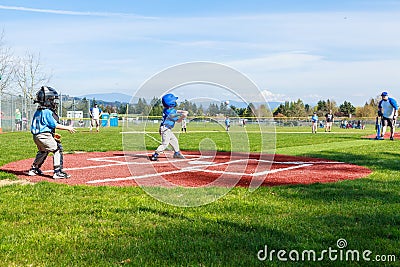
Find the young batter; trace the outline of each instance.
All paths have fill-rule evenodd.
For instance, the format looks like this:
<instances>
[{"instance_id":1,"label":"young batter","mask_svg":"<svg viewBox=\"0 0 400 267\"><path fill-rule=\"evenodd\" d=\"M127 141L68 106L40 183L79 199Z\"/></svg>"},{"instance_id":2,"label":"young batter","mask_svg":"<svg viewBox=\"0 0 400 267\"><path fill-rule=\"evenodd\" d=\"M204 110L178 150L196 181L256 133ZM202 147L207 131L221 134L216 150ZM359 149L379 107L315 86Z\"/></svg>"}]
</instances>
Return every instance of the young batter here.
<instances>
[{"instance_id":1,"label":"young batter","mask_svg":"<svg viewBox=\"0 0 400 267\"><path fill-rule=\"evenodd\" d=\"M177 105L176 100L179 98L171 94L167 94L162 98L162 102L164 107L163 112L163 116L159 131L162 138L162 142L160 146L156 150L155 152L150 158L151 161L157 161L159 154L165 150L168 146L170 144L175 152L173 156L175 158L184 159L185 157L180 153L179 144L178 140L172 131L173 127L174 127L176 122L181 122L187 116L188 112L181 110L176 110L175 108Z\"/></svg>"}]
</instances>

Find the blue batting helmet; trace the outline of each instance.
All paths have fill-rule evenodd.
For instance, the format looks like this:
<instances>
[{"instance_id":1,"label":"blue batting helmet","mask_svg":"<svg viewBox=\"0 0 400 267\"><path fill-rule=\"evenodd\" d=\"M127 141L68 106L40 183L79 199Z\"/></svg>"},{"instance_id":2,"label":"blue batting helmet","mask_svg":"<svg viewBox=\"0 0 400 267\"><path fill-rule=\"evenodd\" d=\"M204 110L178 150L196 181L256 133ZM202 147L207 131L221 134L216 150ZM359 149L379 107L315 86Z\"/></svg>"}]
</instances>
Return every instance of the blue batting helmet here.
<instances>
[{"instance_id":1,"label":"blue batting helmet","mask_svg":"<svg viewBox=\"0 0 400 267\"><path fill-rule=\"evenodd\" d=\"M175 107L177 106L177 102L175 101L179 98L177 97L172 94L167 94L162 97L162 102L163 106L168 108L171 107Z\"/></svg>"}]
</instances>

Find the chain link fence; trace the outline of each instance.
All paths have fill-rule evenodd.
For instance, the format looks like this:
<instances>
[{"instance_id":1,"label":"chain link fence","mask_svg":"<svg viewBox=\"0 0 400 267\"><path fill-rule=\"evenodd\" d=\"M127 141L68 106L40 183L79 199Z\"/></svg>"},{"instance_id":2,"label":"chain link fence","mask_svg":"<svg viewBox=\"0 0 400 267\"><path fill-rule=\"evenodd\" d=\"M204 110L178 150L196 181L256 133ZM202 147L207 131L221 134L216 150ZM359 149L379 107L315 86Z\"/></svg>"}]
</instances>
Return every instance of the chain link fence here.
<instances>
[{"instance_id":1,"label":"chain link fence","mask_svg":"<svg viewBox=\"0 0 400 267\"><path fill-rule=\"evenodd\" d=\"M0 96L0 109L1 113L0 128L2 132L29 131L32 117L37 108L37 104L33 104L33 100L26 96L3 93ZM93 100L85 99L79 99L61 95L58 113L60 116L60 123L67 125L71 125L78 128L90 127L90 122L89 110L93 105ZM272 123L279 127L298 127L307 126L311 127L311 117L299 118L247 118L231 117L231 124L234 125L252 124L269 125ZM347 128L369 128L375 126L375 118L335 118L334 127ZM122 120L122 124L126 123L130 124L151 123L159 123L160 117L143 116L131 114L127 117L119 114L119 120ZM187 122L194 123L217 122L223 123L224 118L214 117L189 117ZM102 120L102 126L117 126L110 122L111 116L106 120ZM325 124L321 119L321 128Z\"/></svg>"},{"instance_id":2,"label":"chain link fence","mask_svg":"<svg viewBox=\"0 0 400 267\"><path fill-rule=\"evenodd\" d=\"M19 96L4 93L0 95L0 128L2 132L26 131L30 131L30 125L33 115L37 108L37 104L34 104L32 99L28 97L19 95ZM87 100L77 99L66 96L60 96L60 104L58 108L58 113L60 116L60 123L67 125L71 125L75 127L90 127L90 123L89 112L91 101Z\"/></svg>"},{"instance_id":3,"label":"chain link fence","mask_svg":"<svg viewBox=\"0 0 400 267\"><path fill-rule=\"evenodd\" d=\"M0 123L0 127L3 132L20 131L24 131L29 130L31 118L36 107L30 99L26 97L21 96L17 96L9 94L4 93L0 95L0 109L1 113L0 114L1 118Z\"/></svg>"}]
</instances>

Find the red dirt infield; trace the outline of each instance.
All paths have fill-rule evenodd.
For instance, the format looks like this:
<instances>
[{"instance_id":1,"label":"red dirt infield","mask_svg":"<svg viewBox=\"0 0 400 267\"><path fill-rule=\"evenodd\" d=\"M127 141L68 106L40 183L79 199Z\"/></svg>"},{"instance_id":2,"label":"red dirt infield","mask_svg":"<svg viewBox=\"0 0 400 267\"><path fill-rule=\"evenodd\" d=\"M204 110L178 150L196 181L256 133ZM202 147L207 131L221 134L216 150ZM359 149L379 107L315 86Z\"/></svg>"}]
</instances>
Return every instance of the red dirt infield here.
<instances>
[{"instance_id":1,"label":"red dirt infield","mask_svg":"<svg viewBox=\"0 0 400 267\"><path fill-rule=\"evenodd\" d=\"M362 138L373 139L377 138L376 137L376 134L371 134L373 135L369 135ZM388 139L389 141L390 137L390 132L386 132L384 136L384 139ZM394 136L395 141L396 139L400 139L400 133L396 133L395 131Z\"/></svg>"},{"instance_id":2,"label":"red dirt infield","mask_svg":"<svg viewBox=\"0 0 400 267\"><path fill-rule=\"evenodd\" d=\"M232 178L236 186L248 187L254 177L260 181L261 186L271 186L336 182L342 180L351 180L365 177L372 172L367 168L345 163L323 159L280 155L275 155L272 161L258 153L243 154L226 152L218 152L206 157L198 152L184 152L186 159L173 159L171 152L161 156L158 162L152 162L148 160L149 152L133 152L127 153L120 151L108 152L91 152L68 154L64 155L64 170L72 176L68 179L52 180L52 157L48 158L42 168L45 176L28 176L27 172L34 159L27 159L7 164L1 167L0 170L17 175L19 179L23 179L33 182L47 181L72 185L117 186L135 186L139 185L163 186L160 180L166 181L174 185L196 187L212 185L221 186L227 186L222 182ZM221 176L225 177L218 183L213 183Z\"/></svg>"}]
</instances>

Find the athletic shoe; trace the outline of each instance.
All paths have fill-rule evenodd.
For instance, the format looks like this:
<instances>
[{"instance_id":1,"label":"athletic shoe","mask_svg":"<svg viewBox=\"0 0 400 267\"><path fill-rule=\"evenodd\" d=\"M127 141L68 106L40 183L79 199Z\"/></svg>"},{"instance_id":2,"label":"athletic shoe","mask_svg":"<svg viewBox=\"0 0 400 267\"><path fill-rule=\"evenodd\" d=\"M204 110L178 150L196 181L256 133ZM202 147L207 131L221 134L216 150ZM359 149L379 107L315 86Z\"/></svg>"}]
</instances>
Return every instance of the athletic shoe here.
<instances>
[{"instance_id":1,"label":"athletic shoe","mask_svg":"<svg viewBox=\"0 0 400 267\"><path fill-rule=\"evenodd\" d=\"M154 153L150 158L151 161L158 161L158 154L156 153Z\"/></svg>"},{"instance_id":2,"label":"athletic shoe","mask_svg":"<svg viewBox=\"0 0 400 267\"><path fill-rule=\"evenodd\" d=\"M184 159L186 158L179 152L175 152L173 156L173 158Z\"/></svg>"},{"instance_id":3,"label":"athletic shoe","mask_svg":"<svg viewBox=\"0 0 400 267\"><path fill-rule=\"evenodd\" d=\"M30 176L43 175L43 172L38 168L32 168L28 171L28 175Z\"/></svg>"},{"instance_id":4,"label":"athletic shoe","mask_svg":"<svg viewBox=\"0 0 400 267\"><path fill-rule=\"evenodd\" d=\"M66 179L70 178L70 175L62 171L56 171L53 176L53 179Z\"/></svg>"},{"instance_id":5,"label":"athletic shoe","mask_svg":"<svg viewBox=\"0 0 400 267\"><path fill-rule=\"evenodd\" d=\"M394 136L393 138L391 135L390 140L394 141Z\"/></svg>"}]
</instances>

